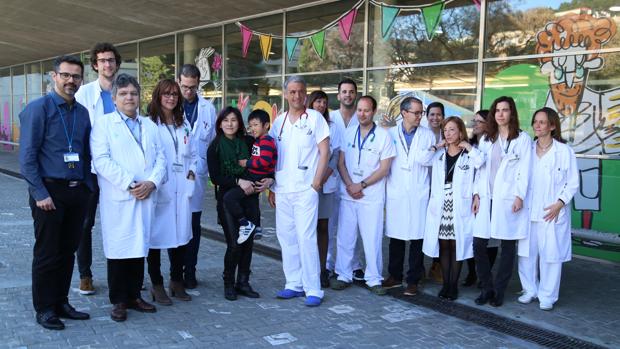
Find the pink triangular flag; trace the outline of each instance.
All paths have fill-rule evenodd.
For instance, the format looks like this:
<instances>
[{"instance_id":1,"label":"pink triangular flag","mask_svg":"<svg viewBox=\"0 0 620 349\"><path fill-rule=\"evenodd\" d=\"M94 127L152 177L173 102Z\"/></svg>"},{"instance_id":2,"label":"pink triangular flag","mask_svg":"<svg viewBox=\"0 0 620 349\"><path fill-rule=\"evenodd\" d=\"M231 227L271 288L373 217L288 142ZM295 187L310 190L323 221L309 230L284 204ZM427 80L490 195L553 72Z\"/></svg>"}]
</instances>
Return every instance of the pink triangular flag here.
<instances>
[{"instance_id":1,"label":"pink triangular flag","mask_svg":"<svg viewBox=\"0 0 620 349\"><path fill-rule=\"evenodd\" d=\"M482 10L481 9L481 1L479 0L473 0L473 2L474 2L476 6L478 11Z\"/></svg>"},{"instance_id":2,"label":"pink triangular flag","mask_svg":"<svg viewBox=\"0 0 620 349\"><path fill-rule=\"evenodd\" d=\"M247 55L251 38L252 36L252 31L244 25L240 25L241 32L242 36L242 56L244 59Z\"/></svg>"},{"instance_id":3,"label":"pink triangular flag","mask_svg":"<svg viewBox=\"0 0 620 349\"><path fill-rule=\"evenodd\" d=\"M355 22L356 17L357 13L357 8L351 10L343 17L339 21L339 27L338 27L341 38L345 43L348 43L351 35L352 27Z\"/></svg>"}]
</instances>

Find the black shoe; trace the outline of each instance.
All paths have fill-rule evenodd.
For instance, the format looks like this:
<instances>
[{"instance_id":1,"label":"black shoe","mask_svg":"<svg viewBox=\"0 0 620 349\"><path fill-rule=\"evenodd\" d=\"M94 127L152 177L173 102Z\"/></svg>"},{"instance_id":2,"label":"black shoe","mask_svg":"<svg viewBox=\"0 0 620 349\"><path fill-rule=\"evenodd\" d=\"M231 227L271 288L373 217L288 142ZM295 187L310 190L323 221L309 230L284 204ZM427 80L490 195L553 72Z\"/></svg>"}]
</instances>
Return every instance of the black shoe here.
<instances>
[{"instance_id":1,"label":"black shoe","mask_svg":"<svg viewBox=\"0 0 620 349\"><path fill-rule=\"evenodd\" d=\"M471 286L475 284L477 280L477 278L475 274L469 273L464 280L461 285L465 287L467 287Z\"/></svg>"},{"instance_id":2,"label":"black shoe","mask_svg":"<svg viewBox=\"0 0 620 349\"><path fill-rule=\"evenodd\" d=\"M352 279L358 281L364 281L365 279L365 274L363 270L361 269L356 269L358 270L354 270L352 274Z\"/></svg>"},{"instance_id":3,"label":"black shoe","mask_svg":"<svg viewBox=\"0 0 620 349\"><path fill-rule=\"evenodd\" d=\"M451 285L447 293L446 298L451 301L453 301L457 299L458 297L458 288L456 284L452 285Z\"/></svg>"},{"instance_id":4,"label":"black shoe","mask_svg":"<svg viewBox=\"0 0 620 349\"><path fill-rule=\"evenodd\" d=\"M260 297L259 293L253 290L252 287L248 284L241 284L235 286L235 290L238 295L244 296L250 298L260 298Z\"/></svg>"},{"instance_id":5,"label":"black shoe","mask_svg":"<svg viewBox=\"0 0 620 349\"><path fill-rule=\"evenodd\" d=\"M188 289L194 289L197 287L198 283L196 278L194 277L188 277L186 276L183 282L185 288Z\"/></svg>"},{"instance_id":6,"label":"black shoe","mask_svg":"<svg viewBox=\"0 0 620 349\"><path fill-rule=\"evenodd\" d=\"M237 293L234 287L235 286L229 285L231 286L225 286L224 293L225 299L230 300L228 301L233 301L237 300Z\"/></svg>"},{"instance_id":7,"label":"black shoe","mask_svg":"<svg viewBox=\"0 0 620 349\"><path fill-rule=\"evenodd\" d=\"M61 318L71 319L76 320L86 320L90 318L90 315L87 313L78 311L68 303L66 303L59 306L58 306L56 310L56 314Z\"/></svg>"},{"instance_id":8,"label":"black shoe","mask_svg":"<svg viewBox=\"0 0 620 349\"><path fill-rule=\"evenodd\" d=\"M494 307L499 307L503 305L504 296L503 294L497 293L489 302L490 305Z\"/></svg>"},{"instance_id":9,"label":"black shoe","mask_svg":"<svg viewBox=\"0 0 620 349\"><path fill-rule=\"evenodd\" d=\"M329 271L325 270L321 272L320 279L321 287L324 288L329 288L330 286L329 275Z\"/></svg>"},{"instance_id":10,"label":"black shoe","mask_svg":"<svg viewBox=\"0 0 620 349\"><path fill-rule=\"evenodd\" d=\"M489 301L493 299L494 299L494 292L492 291L486 291L482 290L480 294L475 300L475 303L478 305L483 305L487 303Z\"/></svg>"},{"instance_id":11,"label":"black shoe","mask_svg":"<svg viewBox=\"0 0 620 349\"><path fill-rule=\"evenodd\" d=\"M47 329L52 330L63 330L65 327L64 323L60 320L56 313L52 310L41 312L36 313L36 320L38 324Z\"/></svg>"},{"instance_id":12,"label":"black shoe","mask_svg":"<svg viewBox=\"0 0 620 349\"><path fill-rule=\"evenodd\" d=\"M448 299L449 290L449 286L447 284L443 284L443 286L439 292L438 295L439 298Z\"/></svg>"}]
</instances>

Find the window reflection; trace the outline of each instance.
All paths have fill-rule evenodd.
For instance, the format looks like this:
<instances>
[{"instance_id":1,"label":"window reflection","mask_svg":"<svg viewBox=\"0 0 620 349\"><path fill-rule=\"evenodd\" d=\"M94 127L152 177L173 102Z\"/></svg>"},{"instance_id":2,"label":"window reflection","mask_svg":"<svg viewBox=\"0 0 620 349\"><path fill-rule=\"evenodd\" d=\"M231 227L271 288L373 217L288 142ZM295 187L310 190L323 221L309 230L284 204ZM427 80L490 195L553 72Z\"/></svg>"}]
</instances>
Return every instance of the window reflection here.
<instances>
[{"instance_id":1,"label":"window reflection","mask_svg":"<svg viewBox=\"0 0 620 349\"><path fill-rule=\"evenodd\" d=\"M480 15L478 10L473 1L455 1L446 4L432 39L428 40L424 22L420 12L410 11L400 11L387 38L383 40L381 6L370 6L369 29L368 65L378 67L418 63L472 59L477 58ZM419 5L428 3L428 1L408 1L406 5ZM389 4L402 5L403 1L385 1Z\"/></svg>"},{"instance_id":2,"label":"window reflection","mask_svg":"<svg viewBox=\"0 0 620 349\"><path fill-rule=\"evenodd\" d=\"M174 78L175 74L175 69L174 65L175 61L174 36L170 36L139 43L140 61L140 82L142 90L141 105L143 111L150 101L152 96L152 91L159 80L167 78Z\"/></svg>"}]
</instances>

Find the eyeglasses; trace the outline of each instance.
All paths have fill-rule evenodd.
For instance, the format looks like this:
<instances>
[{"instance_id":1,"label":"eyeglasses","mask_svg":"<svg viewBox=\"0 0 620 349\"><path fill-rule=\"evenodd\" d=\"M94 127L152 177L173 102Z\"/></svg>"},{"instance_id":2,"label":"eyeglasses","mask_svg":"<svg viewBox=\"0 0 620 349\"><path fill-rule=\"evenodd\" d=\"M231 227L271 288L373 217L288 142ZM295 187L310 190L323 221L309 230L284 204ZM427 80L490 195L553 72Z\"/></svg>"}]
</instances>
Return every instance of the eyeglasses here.
<instances>
[{"instance_id":1,"label":"eyeglasses","mask_svg":"<svg viewBox=\"0 0 620 349\"><path fill-rule=\"evenodd\" d=\"M412 114L416 117L418 117L426 115L426 112L424 111L416 111L404 110L407 112Z\"/></svg>"},{"instance_id":2,"label":"eyeglasses","mask_svg":"<svg viewBox=\"0 0 620 349\"><path fill-rule=\"evenodd\" d=\"M56 72L57 75L60 76L61 79L65 80L69 80L69 78L73 78L74 81L81 81L82 79L82 75L78 74L72 74L64 72Z\"/></svg>"},{"instance_id":3,"label":"eyeglasses","mask_svg":"<svg viewBox=\"0 0 620 349\"><path fill-rule=\"evenodd\" d=\"M162 94L163 97L168 98L178 98L179 95L175 92L166 92Z\"/></svg>"},{"instance_id":4,"label":"eyeglasses","mask_svg":"<svg viewBox=\"0 0 620 349\"><path fill-rule=\"evenodd\" d=\"M184 91L194 91L198 90L198 86L192 86L180 85L180 88Z\"/></svg>"},{"instance_id":5,"label":"eyeglasses","mask_svg":"<svg viewBox=\"0 0 620 349\"><path fill-rule=\"evenodd\" d=\"M486 123L486 120L478 120L474 119L472 122L475 124L479 124Z\"/></svg>"},{"instance_id":6,"label":"eyeglasses","mask_svg":"<svg viewBox=\"0 0 620 349\"><path fill-rule=\"evenodd\" d=\"M96 61L100 64L106 64L104 63L114 64L112 63L116 64L116 59L114 58L98 58Z\"/></svg>"}]
</instances>

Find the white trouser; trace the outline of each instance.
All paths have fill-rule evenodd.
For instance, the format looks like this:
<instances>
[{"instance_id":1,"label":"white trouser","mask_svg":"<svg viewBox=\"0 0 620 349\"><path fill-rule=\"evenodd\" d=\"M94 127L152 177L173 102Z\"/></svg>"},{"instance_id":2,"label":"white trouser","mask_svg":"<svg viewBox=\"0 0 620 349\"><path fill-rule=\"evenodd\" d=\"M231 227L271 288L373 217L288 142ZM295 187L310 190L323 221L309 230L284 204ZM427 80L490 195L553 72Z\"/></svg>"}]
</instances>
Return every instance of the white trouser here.
<instances>
[{"instance_id":1,"label":"white trouser","mask_svg":"<svg viewBox=\"0 0 620 349\"><path fill-rule=\"evenodd\" d=\"M544 233L545 235L544 223L532 222L530 233L529 257L523 257L519 256L518 263L518 271L523 290L528 294L537 297L540 303L553 305L558 300L560 285L562 262L552 263L547 263L539 256L544 255Z\"/></svg>"},{"instance_id":2,"label":"white trouser","mask_svg":"<svg viewBox=\"0 0 620 349\"><path fill-rule=\"evenodd\" d=\"M320 285L320 266L316 232L318 212L318 194L313 188L302 192L276 194L276 234L281 247L283 269L286 280L285 288L297 291L303 291L309 296L324 297Z\"/></svg>"},{"instance_id":3,"label":"white trouser","mask_svg":"<svg viewBox=\"0 0 620 349\"><path fill-rule=\"evenodd\" d=\"M346 200L341 200L337 240L336 272L340 281L351 282L352 278L354 254L358 237L358 230L363 242L363 248L366 262L365 277L366 284L371 287L376 285L380 285L383 279L381 275L382 269L383 206L383 203L363 203Z\"/></svg>"},{"instance_id":4,"label":"white trouser","mask_svg":"<svg viewBox=\"0 0 620 349\"><path fill-rule=\"evenodd\" d=\"M330 216L328 226L329 235L328 250L326 264L326 268L333 271L335 268L337 244L336 238L337 236L339 218L340 196L337 191L334 196L333 209L332 215ZM362 262L364 250L361 242L359 239L356 245L353 261L353 270L362 269Z\"/></svg>"}]
</instances>

